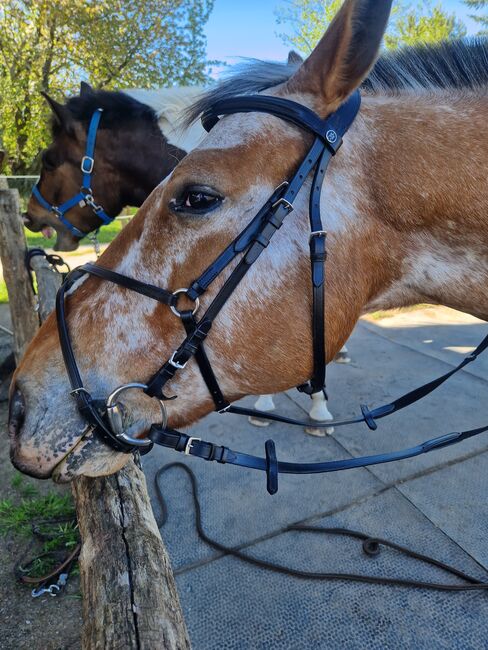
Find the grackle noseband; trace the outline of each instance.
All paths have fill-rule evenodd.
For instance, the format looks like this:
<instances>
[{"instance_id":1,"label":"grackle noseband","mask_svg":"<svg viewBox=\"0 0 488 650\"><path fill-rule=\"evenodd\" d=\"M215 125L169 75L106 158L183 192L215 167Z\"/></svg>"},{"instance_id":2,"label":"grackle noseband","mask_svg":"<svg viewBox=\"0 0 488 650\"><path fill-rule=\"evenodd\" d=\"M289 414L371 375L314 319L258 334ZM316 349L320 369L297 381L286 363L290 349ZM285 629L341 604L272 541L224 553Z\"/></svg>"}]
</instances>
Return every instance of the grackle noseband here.
<instances>
[{"instance_id":1,"label":"grackle noseband","mask_svg":"<svg viewBox=\"0 0 488 650\"><path fill-rule=\"evenodd\" d=\"M250 268L271 242L273 236L293 209L294 201L309 175L314 172L309 205L310 235L309 239L313 296L312 315L313 347L313 377L297 389L310 395L325 390L325 270L327 233L323 226L320 211L321 190L328 164L341 146L343 137L357 116L361 104L360 94L357 90L337 111L324 120L309 109L295 102L280 98L260 95L237 97L218 101L201 116L204 127L209 130L216 124L220 116L240 112L261 112L273 115L291 123L312 134L314 142L293 177L279 186L258 213L233 241L189 287L172 292L90 263L72 271L58 293L56 305L58 327L61 347L74 398L80 412L91 427L91 431L115 450L127 453L138 450L145 454L156 444L205 459L266 471L267 487L270 494L277 493L279 473L307 474L337 471L409 458L459 442L487 431L488 426L462 432L449 433L404 450L363 457L313 463L297 463L278 461L273 440L267 440L264 458L235 451L168 428L164 401L170 399L163 391L167 382L194 357L214 402L216 411L255 416L279 422L303 426L311 423L230 405L224 397L205 351L204 342L216 317ZM86 273L111 282L151 298L168 306L181 320L186 332L186 338L147 383L131 383L118 387L106 401L94 400L83 384L76 362L66 320L65 295ZM377 420L404 408L425 397L472 361L488 347L488 335L473 352L451 371L387 404L370 410L362 404L360 416L338 422L314 423L315 427L328 427L365 422L372 431L377 428ZM131 437L124 432L123 412L117 398L123 391L134 387L159 400L163 416L162 423L151 425L148 438L140 439ZM196 318L200 298L219 274L238 256L239 261L200 319ZM183 293L194 303L195 309L182 311L177 308L178 296Z\"/></svg>"}]
</instances>

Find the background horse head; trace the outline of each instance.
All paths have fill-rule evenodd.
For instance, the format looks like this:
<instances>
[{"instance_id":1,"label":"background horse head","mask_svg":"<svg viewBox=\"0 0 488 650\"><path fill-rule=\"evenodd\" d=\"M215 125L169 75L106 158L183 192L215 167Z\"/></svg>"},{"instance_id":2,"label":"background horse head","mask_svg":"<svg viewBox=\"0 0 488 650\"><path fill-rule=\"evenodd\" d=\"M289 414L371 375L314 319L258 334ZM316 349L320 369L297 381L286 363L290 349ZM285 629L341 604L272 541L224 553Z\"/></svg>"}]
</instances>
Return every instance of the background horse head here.
<instances>
[{"instance_id":1,"label":"background horse head","mask_svg":"<svg viewBox=\"0 0 488 650\"><path fill-rule=\"evenodd\" d=\"M182 113L202 92L202 88L173 88L154 91L136 90L117 92L94 90L82 82L80 95L70 98L64 106L46 95L53 114L52 123L53 143L43 152L41 175L38 187L41 195L50 204L58 206L79 193L82 185L82 173L80 166L84 154L90 120L97 109L103 109L97 135L91 188L94 200L111 217L117 216L125 206L140 206L154 188L203 137L204 131L199 125L183 130L178 129L177 122ZM32 196L24 217L25 226L34 231L43 231L47 236L53 228L57 233L56 250L75 250L81 240L51 212L41 205L37 198ZM103 223L90 207L77 204L66 213L67 220L82 233L88 233L98 228Z\"/></svg>"},{"instance_id":2,"label":"background horse head","mask_svg":"<svg viewBox=\"0 0 488 650\"><path fill-rule=\"evenodd\" d=\"M326 176L320 209L329 240L326 280L327 359L332 357L349 335L361 312L429 301L444 304L488 319L488 301L484 288L488 281L488 198L486 185L488 153L486 127L488 72L486 43L462 44L407 50L382 58L366 83L362 108ZM292 177L310 147L310 135L270 114L232 114L221 119L204 140L151 195L140 211L99 260L102 266L172 290L188 287L251 220L281 182ZM311 179L307 181L282 227L231 296L210 331L205 348L228 401L250 394L280 391L307 381L312 371L308 205ZM16 373L12 389L10 424L12 459L19 469L37 476L66 480L78 474L95 475L115 471L127 460L93 436L71 401L54 316L45 322ZM185 338L180 320L163 304L95 278L82 278L67 298L68 319L75 352L84 382L94 396L106 397L113 389L132 380L147 381ZM313 53L289 79L266 92L304 104L324 118L334 111L363 82L376 58L391 6L387 0L347 0ZM194 360L167 387L178 399L168 403L170 426L186 426L212 410L213 403ZM146 397L129 398L127 402L135 432L144 435L152 421L159 421L158 406ZM225 96L252 91L247 78L237 78L219 90ZM225 280L225 273L201 299L204 310ZM196 107L198 113L216 100L215 93Z\"/></svg>"},{"instance_id":3,"label":"background horse head","mask_svg":"<svg viewBox=\"0 0 488 650\"><path fill-rule=\"evenodd\" d=\"M94 200L113 219L126 206L140 206L157 184L172 171L179 161L201 141L206 133L198 121L183 126L181 117L203 92L203 87L177 87L154 90L127 90L120 92L94 90L87 83L82 82L79 96L70 98L65 106L45 95L53 113L52 124L53 142L43 153L41 158L42 168L38 188L41 195L51 205L59 206L79 192L83 183L80 166L84 154L90 121L95 111L104 109L97 132L92 187ZM33 196L24 217L25 226L34 231L42 230L49 237L53 229L57 232L56 250L75 250L81 240L52 212L43 207L38 199ZM102 222L88 205L74 205L66 215L68 222L82 233L89 233L101 226ZM280 80L286 78L303 61L296 52L290 51L286 65L275 64L274 69ZM269 69L264 79L269 84Z\"/></svg>"}]
</instances>

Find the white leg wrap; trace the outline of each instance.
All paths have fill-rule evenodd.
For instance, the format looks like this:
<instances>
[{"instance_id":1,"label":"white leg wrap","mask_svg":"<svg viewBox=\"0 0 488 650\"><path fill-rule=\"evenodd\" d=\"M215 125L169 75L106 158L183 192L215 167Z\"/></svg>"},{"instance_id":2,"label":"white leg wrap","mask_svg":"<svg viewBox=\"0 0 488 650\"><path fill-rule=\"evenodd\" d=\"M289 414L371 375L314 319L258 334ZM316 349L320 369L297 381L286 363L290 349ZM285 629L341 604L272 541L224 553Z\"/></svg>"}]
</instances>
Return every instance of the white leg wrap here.
<instances>
[{"instance_id":1,"label":"white leg wrap","mask_svg":"<svg viewBox=\"0 0 488 650\"><path fill-rule=\"evenodd\" d=\"M328 409L326 400L323 392L312 394L312 407L309 413L310 418L317 421L324 422L333 420L333 416ZM323 437L334 432L334 427L318 428L312 426L305 429L305 433L319 437Z\"/></svg>"},{"instance_id":2,"label":"white leg wrap","mask_svg":"<svg viewBox=\"0 0 488 650\"><path fill-rule=\"evenodd\" d=\"M266 411L266 412L275 410L275 405L273 400L273 396L268 394L269 395L261 395L255 403L254 408L261 411ZM260 427L265 427L269 426L271 422L257 417L249 416L248 420L252 425Z\"/></svg>"}]
</instances>

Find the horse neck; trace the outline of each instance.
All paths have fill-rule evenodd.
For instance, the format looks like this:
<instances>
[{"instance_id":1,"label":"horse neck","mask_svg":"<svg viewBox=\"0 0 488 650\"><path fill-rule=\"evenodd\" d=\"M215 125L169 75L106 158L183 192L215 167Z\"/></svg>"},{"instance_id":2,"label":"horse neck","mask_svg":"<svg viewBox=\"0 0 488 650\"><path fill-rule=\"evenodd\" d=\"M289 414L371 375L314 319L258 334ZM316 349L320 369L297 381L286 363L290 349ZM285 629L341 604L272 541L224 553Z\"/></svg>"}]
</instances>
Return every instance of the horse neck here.
<instances>
[{"instance_id":1,"label":"horse neck","mask_svg":"<svg viewBox=\"0 0 488 650\"><path fill-rule=\"evenodd\" d=\"M424 302L441 303L488 320L488 297L483 289L488 283L488 189L488 140L484 123L488 107L488 97L447 94L433 94L421 96L366 97L357 127L358 149L357 154L362 173L369 251L362 254L372 266L363 311L389 308Z\"/></svg>"}]
</instances>

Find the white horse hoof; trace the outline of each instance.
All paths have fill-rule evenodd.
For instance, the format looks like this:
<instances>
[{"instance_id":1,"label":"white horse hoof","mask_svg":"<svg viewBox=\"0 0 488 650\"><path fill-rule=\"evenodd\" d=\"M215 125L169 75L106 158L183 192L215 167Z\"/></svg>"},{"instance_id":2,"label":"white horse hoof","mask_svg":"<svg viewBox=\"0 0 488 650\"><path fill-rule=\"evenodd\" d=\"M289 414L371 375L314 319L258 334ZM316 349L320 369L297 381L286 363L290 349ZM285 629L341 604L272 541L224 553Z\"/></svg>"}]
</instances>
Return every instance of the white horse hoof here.
<instances>
[{"instance_id":1,"label":"white horse hoof","mask_svg":"<svg viewBox=\"0 0 488 650\"><path fill-rule=\"evenodd\" d=\"M264 427L268 427L271 423L271 421L258 418L253 416L249 416L248 419L249 423L254 426L264 428Z\"/></svg>"},{"instance_id":2,"label":"white horse hoof","mask_svg":"<svg viewBox=\"0 0 488 650\"><path fill-rule=\"evenodd\" d=\"M275 407L272 395L261 395L258 399L254 405L255 410L263 411L267 412L275 410ZM248 420L252 425L263 428L269 426L272 422L255 416L249 416Z\"/></svg>"},{"instance_id":3,"label":"white horse hoof","mask_svg":"<svg viewBox=\"0 0 488 650\"><path fill-rule=\"evenodd\" d=\"M311 419L321 423L333 420L333 416L328 409L327 402L323 393L319 392L312 395L312 407L309 413ZM305 433L317 437L324 437L333 433L335 428L331 427L327 427L321 428L315 427L311 424L305 428Z\"/></svg>"},{"instance_id":4,"label":"white horse hoof","mask_svg":"<svg viewBox=\"0 0 488 650\"><path fill-rule=\"evenodd\" d=\"M306 434L316 437L326 437L327 435L331 435L334 431L334 427L321 428L311 427L306 427L304 430Z\"/></svg>"}]
</instances>

